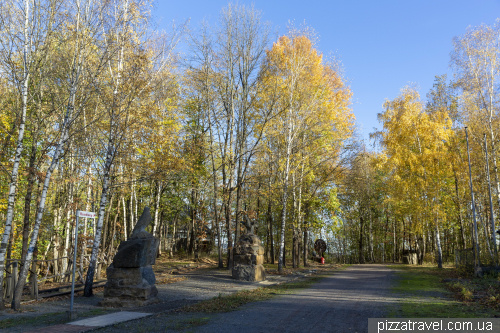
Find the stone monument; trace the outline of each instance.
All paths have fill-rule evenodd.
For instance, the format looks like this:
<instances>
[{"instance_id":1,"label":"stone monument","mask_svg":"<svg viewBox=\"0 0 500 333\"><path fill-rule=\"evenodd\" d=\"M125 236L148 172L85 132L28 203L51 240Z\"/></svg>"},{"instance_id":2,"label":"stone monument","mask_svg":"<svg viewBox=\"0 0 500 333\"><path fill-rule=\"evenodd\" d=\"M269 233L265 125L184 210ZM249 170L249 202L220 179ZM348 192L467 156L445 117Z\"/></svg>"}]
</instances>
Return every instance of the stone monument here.
<instances>
[{"instance_id":1,"label":"stone monument","mask_svg":"<svg viewBox=\"0 0 500 333\"><path fill-rule=\"evenodd\" d=\"M151 221L150 209L146 206L131 235L128 240L121 242L112 264L106 269L107 277L107 282L104 288L104 300L98 303L99 306L113 307L134 307L147 305L159 302L157 296L158 292L155 286L156 279L151 265L154 265L160 240L145 230Z\"/></svg>"},{"instance_id":2,"label":"stone monument","mask_svg":"<svg viewBox=\"0 0 500 333\"><path fill-rule=\"evenodd\" d=\"M266 274L263 265L263 261L264 249L259 238L254 233L254 229L255 221L251 221L246 214L243 224L246 226L246 233L239 238L234 247L234 259L232 271L232 277L237 280L254 281L262 281L266 279Z\"/></svg>"}]
</instances>

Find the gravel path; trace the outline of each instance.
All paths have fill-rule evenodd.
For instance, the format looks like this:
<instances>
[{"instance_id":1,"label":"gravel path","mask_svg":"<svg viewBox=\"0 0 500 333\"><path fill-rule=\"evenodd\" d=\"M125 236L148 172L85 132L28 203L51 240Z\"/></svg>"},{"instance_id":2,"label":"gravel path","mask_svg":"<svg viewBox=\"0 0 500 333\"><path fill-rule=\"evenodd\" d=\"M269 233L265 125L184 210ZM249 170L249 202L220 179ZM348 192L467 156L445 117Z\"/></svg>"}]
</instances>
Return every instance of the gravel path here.
<instances>
[{"instance_id":1,"label":"gravel path","mask_svg":"<svg viewBox=\"0 0 500 333\"><path fill-rule=\"evenodd\" d=\"M387 305L399 300L390 290L393 279L393 271L381 265L356 265L322 279L319 283L296 294L276 298L266 302L261 302L245 307L240 311L222 315L216 320L211 320L209 324L199 327L198 332L219 332L223 331L234 332L333 332L367 332L368 318L379 318L387 315Z\"/></svg>"},{"instance_id":2,"label":"gravel path","mask_svg":"<svg viewBox=\"0 0 500 333\"><path fill-rule=\"evenodd\" d=\"M174 332L187 330L198 332L237 332L241 333L258 332L367 332L368 318L386 317L388 306L401 302L403 298L390 292L391 287L395 279L394 271L382 265L355 265L326 277L311 287L290 295L280 296L270 300L248 304L237 311L213 315L201 314L160 314L151 317L98 330L99 332Z\"/></svg>"}]
</instances>

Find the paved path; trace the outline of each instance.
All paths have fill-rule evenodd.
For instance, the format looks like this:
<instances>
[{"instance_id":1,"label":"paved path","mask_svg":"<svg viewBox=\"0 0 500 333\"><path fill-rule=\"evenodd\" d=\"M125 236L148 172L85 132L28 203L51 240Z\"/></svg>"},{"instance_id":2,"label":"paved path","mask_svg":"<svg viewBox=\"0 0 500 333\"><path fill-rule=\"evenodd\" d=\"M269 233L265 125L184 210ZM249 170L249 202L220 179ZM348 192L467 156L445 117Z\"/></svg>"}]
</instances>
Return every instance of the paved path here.
<instances>
[{"instance_id":1,"label":"paved path","mask_svg":"<svg viewBox=\"0 0 500 333\"><path fill-rule=\"evenodd\" d=\"M390 292L394 276L393 271L381 265L355 265L327 277L311 287L303 290L298 293L248 305L238 311L219 315L206 325L198 327L197 332L237 332L242 333L253 332L367 332L368 318L379 318L387 315L387 306L392 303L400 301L399 297Z\"/></svg>"},{"instance_id":2,"label":"paved path","mask_svg":"<svg viewBox=\"0 0 500 333\"><path fill-rule=\"evenodd\" d=\"M240 333L259 332L337 332L342 333L367 332L368 318L386 317L389 304L393 306L402 301L402 297L392 293L391 288L395 279L394 271L382 265L354 265L345 270L337 271L321 280L315 284L294 294L279 296L270 300L248 304L237 311L213 315L209 314L161 314L130 322L97 330L101 333L111 333L134 332L140 329L144 332L177 332L176 327L183 327L191 332L201 332L205 333L220 332L236 332ZM197 323L189 327L185 324Z\"/></svg>"}]
</instances>

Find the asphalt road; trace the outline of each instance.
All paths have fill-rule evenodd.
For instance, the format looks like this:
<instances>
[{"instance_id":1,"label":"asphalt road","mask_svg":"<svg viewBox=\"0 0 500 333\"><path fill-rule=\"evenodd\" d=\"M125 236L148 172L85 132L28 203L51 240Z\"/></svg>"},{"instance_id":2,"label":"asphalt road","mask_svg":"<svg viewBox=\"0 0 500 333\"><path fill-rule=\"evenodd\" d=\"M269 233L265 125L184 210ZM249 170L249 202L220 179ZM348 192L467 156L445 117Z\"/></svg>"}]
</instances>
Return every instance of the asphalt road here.
<instances>
[{"instance_id":1,"label":"asphalt road","mask_svg":"<svg viewBox=\"0 0 500 333\"><path fill-rule=\"evenodd\" d=\"M311 287L292 295L285 295L266 301L249 304L238 311L221 314L211 318L207 324L195 328L194 332L272 332L367 332L368 318L379 318L387 315L387 306L399 301L399 297L390 292L391 285L394 280L394 272L382 265L354 265L327 277Z\"/></svg>"},{"instance_id":2,"label":"asphalt road","mask_svg":"<svg viewBox=\"0 0 500 333\"><path fill-rule=\"evenodd\" d=\"M387 317L389 305L393 309L403 298L391 292L391 288L396 278L394 271L383 265L353 265L344 270L334 272L308 288L302 289L294 294L281 295L266 301L250 303L233 312L216 314L188 313L165 313L96 330L101 333L148 332L199 332L204 333L235 332L239 333L260 332L270 333L287 332L327 332L342 333L367 332L368 318L376 318Z\"/></svg>"}]
</instances>

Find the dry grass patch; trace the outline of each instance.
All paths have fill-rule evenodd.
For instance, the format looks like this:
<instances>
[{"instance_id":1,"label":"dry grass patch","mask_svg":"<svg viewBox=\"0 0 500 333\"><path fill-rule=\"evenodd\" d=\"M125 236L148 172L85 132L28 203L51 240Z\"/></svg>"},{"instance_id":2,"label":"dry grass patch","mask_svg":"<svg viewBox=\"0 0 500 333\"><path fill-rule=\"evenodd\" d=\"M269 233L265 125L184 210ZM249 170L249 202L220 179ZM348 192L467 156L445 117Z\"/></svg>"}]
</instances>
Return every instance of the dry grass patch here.
<instances>
[{"instance_id":1,"label":"dry grass patch","mask_svg":"<svg viewBox=\"0 0 500 333\"><path fill-rule=\"evenodd\" d=\"M224 296L220 294L216 297L193 305L187 306L177 311L180 312L193 312L216 313L233 311L248 303L267 300L279 295L291 294L307 287L321 279L324 275L316 275L316 276L304 278L291 282L267 287L262 287L252 290L245 290L229 295Z\"/></svg>"}]
</instances>

